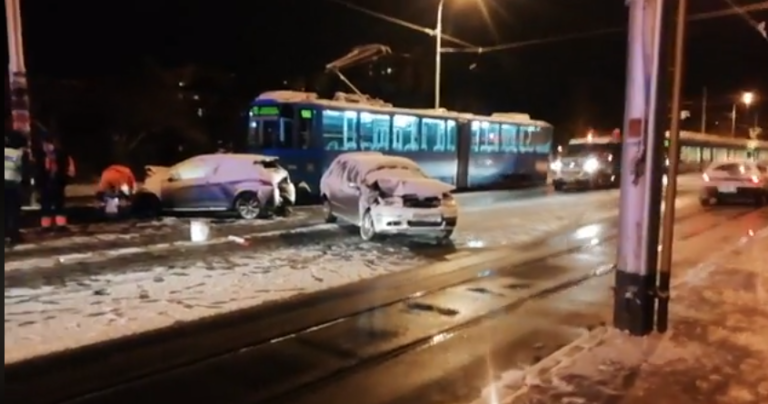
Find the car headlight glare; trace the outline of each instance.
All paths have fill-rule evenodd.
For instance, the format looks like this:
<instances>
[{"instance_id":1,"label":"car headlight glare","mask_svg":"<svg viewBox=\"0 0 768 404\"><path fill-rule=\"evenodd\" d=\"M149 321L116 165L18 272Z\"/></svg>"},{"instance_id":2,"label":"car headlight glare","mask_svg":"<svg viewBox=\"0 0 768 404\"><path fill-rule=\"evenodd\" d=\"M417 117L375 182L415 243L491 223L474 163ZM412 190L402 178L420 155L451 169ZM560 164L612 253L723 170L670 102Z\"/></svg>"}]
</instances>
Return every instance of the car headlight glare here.
<instances>
[{"instance_id":1,"label":"car headlight glare","mask_svg":"<svg viewBox=\"0 0 768 404\"><path fill-rule=\"evenodd\" d=\"M562 162L559 160L552 162L550 165L551 170L557 171L561 169L562 167Z\"/></svg>"},{"instance_id":2,"label":"car headlight glare","mask_svg":"<svg viewBox=\"0 0 768 404\"><path fill-rule=\"evenodd\" d=\"M589 173L595 172L599 167L599 163L596 159L592 158L585 162L583 167L584 171L588 172Z\"/></svg>"}]
</instances>

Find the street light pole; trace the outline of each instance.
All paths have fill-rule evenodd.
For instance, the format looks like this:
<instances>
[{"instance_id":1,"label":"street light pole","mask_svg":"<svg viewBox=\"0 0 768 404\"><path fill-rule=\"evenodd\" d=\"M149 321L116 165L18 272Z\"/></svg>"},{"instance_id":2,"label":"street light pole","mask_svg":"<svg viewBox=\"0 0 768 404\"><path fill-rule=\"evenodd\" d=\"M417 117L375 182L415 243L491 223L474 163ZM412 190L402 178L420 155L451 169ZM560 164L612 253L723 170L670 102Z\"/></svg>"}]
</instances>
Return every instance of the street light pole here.
<instances>
[{"instance_id":1,"label":"street light pole","mask_svg":"<svg viewBox=\"0 0 768 404\"><path fill-rule=\"evenodd\" d=\"M435 70L434 109L440 109L441 87L441 63L442 41L443 12L445 0L440 0L438 5L435 35L436 40L435 41L436 45L435 54Z\"/></svg>"},{"instance_id":2,"label":"street light pole","mask_svg":"<svg viewBox=\"0 0 768 404\"><path fill-rule=\"evenodd\" d=\"M668 156L669 164L667 176L668 180L664 204L665 208L662 226L662 243L657 292L658 305L656 330L660 333L666 332L668 328L668 317L674 232L675 214L675 203L677 196L677 181L679 160L680 114L683 76L687 10L688 0L678 0L678 4L674 48L672 94L672 113L671 117Z\"/></svg>"},{"instance_id":3,"label":"street light pole","mask_svg":"<svg viewBox=\"0 0 768 404\"><path fill-rule=\"evenodd\" d=\"M637 336L649 335L654 329L654 313L659 230L661 167L659 150L661 141L657 128L657 94L659 89L662 23L664 0L628 0L630 17L629 21L627 81L622 159L620 210L620 230L614 295L614 327Z\"/></svg>"}]
</instances>

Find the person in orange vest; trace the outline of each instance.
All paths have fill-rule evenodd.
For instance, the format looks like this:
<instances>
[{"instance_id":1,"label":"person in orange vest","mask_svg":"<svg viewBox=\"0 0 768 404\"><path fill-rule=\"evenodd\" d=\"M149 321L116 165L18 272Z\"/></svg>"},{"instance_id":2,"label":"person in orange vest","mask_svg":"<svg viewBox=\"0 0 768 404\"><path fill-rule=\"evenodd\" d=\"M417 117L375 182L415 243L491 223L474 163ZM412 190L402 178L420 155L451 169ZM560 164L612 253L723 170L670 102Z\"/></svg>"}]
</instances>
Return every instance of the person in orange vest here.
<instances>
[{"instance_id":1,"label":"person in orange vest","mask_svg":"<svg viewBox=\"0 0 768 404\"><path fill-rule=\"evenodd\" d=\"M108 214L114 214L118 204L118 200L122 198L128 199L136 192L136 182L135 177L130 168L122 165L115 164L108 167L102 172L97 191L97 199L105 204L105 209Z\"/></svg>"},{"instance_id":2,"label":"person in orange vest","mask_svg":"<svg viewBox=\"0 0 768 404\"><path fill-rule=\"evenodd\" d=\"M66 187L71 179L75 176L76 170L74 162L55 137L45 134L37 143L37 147L33 147L32 153L35 169L34 184L40 198L41 212L41 226L44 230L55 229L63 230L67 229L66 200Z\"/></svg>"}]
</instances>

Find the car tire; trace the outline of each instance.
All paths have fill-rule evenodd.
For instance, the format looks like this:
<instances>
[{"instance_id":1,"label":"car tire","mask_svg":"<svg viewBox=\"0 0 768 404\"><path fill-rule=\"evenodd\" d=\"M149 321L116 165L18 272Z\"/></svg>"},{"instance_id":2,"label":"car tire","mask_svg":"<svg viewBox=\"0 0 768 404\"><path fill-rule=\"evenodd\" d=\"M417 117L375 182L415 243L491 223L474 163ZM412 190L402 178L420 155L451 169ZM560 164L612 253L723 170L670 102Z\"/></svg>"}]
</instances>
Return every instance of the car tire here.
<instances>
[{"instance_id":1,"label":"car tire","mask_svg":"<svg viewBox=\"0 0 768 404\"><path fill-rule=\"evenodd\" d=\"M335 223L337 222L337 218L333 213L332 206L330 201L328 198L324 196L323 199L323 209L326 223Z\"/></svg>"},{"instance_id":2,"label":"car tire","mask_svg":"<svg viewBox=\"0 0 768 404\"><path fill-rule=\"evenodd\" d=\"M764 194L760 194L755 197L755 203L756 207L763 207L767 205L768 205L768 193L762 193Z\"/></svg>"},{"instance_id":3,"label":"car tire","mask_svg":"<svg viewBox=\"0 0 768 404\"><path fill-rule=\"evenodd\" d=\"M364 214L360 224L359 232L361 237L365 241L374 241L377 237L374 221L370 210L367 210Z\"/></svg>"},{"instance_id":4,"label":"car tire","mask_svg":"<svg viewBox=\"0 0 768 404\"><path fill-rule=\"evenodd\" d=\"M233 209L240 219L253 220L262 216L262 207L257 195L255 192L245 191L238 194L233 203Z\"/></svg>"},{"instance_id":5,"label":"car tire","mask_svg":"<svg viewBox=\"0 0 768 404\"><path fill-rule=\"evenodd\" d=\"M451 229L446 230L439 236L437 240L439 244L445 244L449 243L454 233L455 228L451 228Z\"/></svg>"},{"instance_id":6,"label":"car tire","mask_svg":"<svg viewBox=\"0 0 768 404\"><path fill-rule=\"evenodd\" d=\"M159 198L154 194L146 192L142 192L135 195L131 203L131 213L134 215L145 218L154 218L160 216L161 210L161 203Z\"/></svg>"}]
</instances>

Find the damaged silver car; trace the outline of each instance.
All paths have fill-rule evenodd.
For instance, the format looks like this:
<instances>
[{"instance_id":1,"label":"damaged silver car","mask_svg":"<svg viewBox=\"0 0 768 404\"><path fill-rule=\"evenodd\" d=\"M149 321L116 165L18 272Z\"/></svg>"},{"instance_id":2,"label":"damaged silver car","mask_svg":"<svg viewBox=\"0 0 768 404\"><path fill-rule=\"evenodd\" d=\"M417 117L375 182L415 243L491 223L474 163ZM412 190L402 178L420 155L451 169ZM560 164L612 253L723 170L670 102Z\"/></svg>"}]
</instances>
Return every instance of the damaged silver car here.
<instances>
[{"instance_id":1,"label":"damaged silver car","mask_svg":"<svg viewBox=\"0 0 768 404\"><path fill-rule=\"evenodd\" d=\"M450 239L457 223L458 207L452 194L453 186L427 176L415 162L404 157L387 155L376 152L352 152L338 155L321 178L320 188L327 222L335 222L339 219L360 227L360 237L367 241L380 236L397 234L427 236L443 241Z\"/></svg>"}]
</instances>

